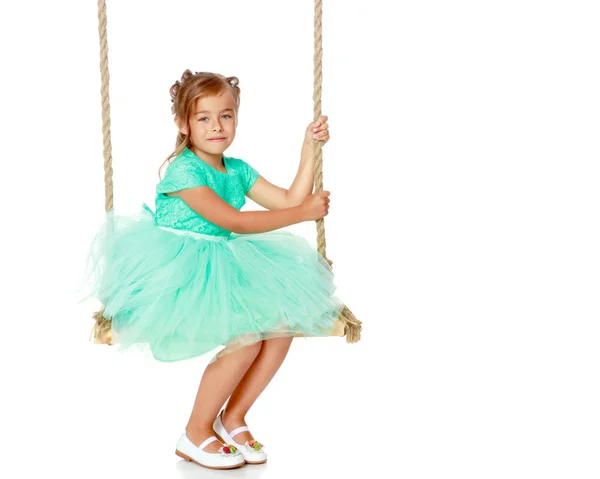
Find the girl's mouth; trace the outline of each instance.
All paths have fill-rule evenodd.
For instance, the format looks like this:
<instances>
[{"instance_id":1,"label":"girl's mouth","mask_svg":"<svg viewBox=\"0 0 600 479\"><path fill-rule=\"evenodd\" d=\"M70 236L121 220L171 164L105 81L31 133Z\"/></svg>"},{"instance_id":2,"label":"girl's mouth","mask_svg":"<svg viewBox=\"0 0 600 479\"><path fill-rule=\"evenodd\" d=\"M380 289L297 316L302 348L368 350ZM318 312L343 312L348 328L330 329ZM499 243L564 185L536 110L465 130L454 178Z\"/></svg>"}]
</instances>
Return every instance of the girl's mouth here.
<instances>
[{"instance_id":1,"label":"girl's mouth","mask_svg":"<svg viewBox=\"0 0 600 479\"><path fill-rule=\"evenodd\" d=\"M209 141L216 142L220 142L225 140L227 138L221 137L219 138L212 138L207 140Z\"/></svg>"}]
</instances>

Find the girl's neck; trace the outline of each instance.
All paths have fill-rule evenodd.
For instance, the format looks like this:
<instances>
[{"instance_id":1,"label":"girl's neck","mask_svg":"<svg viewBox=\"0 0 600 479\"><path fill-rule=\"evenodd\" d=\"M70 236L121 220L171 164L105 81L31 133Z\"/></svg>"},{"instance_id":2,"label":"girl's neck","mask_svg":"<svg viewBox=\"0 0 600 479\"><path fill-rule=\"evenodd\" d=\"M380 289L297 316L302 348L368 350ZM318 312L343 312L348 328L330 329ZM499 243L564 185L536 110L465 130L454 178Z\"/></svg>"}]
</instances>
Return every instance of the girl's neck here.
<instances>
[{"instance_id":1,"label":"girl's neck","mask_svg":"<svg viewBox=\"0 0 600 479\"><path fill-rule=\"evenodd\" d=\"M215 168L220 169L224 168L223 154L214 154L208 153L198 149L194 146L190 144L189 149L200 158Z\"/></svg>"}]
</instances>

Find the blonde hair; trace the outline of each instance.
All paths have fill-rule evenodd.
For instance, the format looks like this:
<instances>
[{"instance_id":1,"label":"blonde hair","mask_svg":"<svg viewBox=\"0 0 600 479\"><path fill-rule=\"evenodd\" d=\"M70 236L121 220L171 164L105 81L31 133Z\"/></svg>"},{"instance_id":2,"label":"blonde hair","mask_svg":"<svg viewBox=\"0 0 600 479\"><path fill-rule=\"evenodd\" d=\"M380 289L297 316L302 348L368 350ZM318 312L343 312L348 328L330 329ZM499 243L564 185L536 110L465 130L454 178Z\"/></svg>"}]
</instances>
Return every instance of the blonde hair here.
<instances>
[{"instance_id":1,"label":"blonde hair","mask_svg":"<svg viewBox=\"0 0 600 479\"><path fill-rule=\"evenodd\" d=\"M226 91L231 91L234 97L235 105L235 113L237 117L240 101L240 91L238 78L234 76L226 77L220 74L208 72L198 72L194 73L187 68L182 75L180 80L176 81L170 88L170 93L172 104L171 110L175 117L189 123L190 116L192 115L195 102L198 98L214 95L218 95ZM175 149L166 159L159 168L159 179L161 176L161 171L164 165L184 151L184 149L190 145L190 136L179 131L177 135Z\"/></svg>"}]
</instances>

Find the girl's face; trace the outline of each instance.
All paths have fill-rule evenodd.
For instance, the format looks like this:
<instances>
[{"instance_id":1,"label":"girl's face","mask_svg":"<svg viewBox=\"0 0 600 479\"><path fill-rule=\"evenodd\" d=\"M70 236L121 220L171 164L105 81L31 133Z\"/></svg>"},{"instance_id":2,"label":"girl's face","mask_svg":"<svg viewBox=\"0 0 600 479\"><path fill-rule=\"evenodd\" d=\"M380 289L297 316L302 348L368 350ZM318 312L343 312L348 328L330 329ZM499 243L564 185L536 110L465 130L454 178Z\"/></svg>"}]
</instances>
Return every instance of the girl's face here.
<instances>
[{"instance_id":1,"label":"girl's face","mask_svg":"<svg viewBox=\"0 0 600 479\"><path fill-rule=\"evenodd\" d=\"M192 146L207 156L211 155L220 158L222 154L231 144L235 137L237 121L234 98L231 92L226 91L218 95L203 97L196 100L189 122Z\"/></svg>"}]
</instances>

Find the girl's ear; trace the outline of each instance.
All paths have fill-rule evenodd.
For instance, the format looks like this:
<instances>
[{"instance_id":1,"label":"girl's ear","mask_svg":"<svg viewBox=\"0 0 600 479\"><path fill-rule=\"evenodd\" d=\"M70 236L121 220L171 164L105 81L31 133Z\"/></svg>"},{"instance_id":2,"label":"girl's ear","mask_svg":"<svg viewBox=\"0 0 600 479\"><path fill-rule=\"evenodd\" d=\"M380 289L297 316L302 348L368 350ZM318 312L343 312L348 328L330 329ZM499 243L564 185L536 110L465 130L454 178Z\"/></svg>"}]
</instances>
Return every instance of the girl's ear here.
<instances>
[{"instance_id":1,"label":"girl's ear","mask_svg":"<svg viewBox=\"0 0 600 479\"><path fill-rule=\"evenodd\" d=\"M185 135L188 135L189 132L188 125L181 121L179 117L176 116L174 119L175 124L181 133Z\"/></svg>"}]
</instances>

